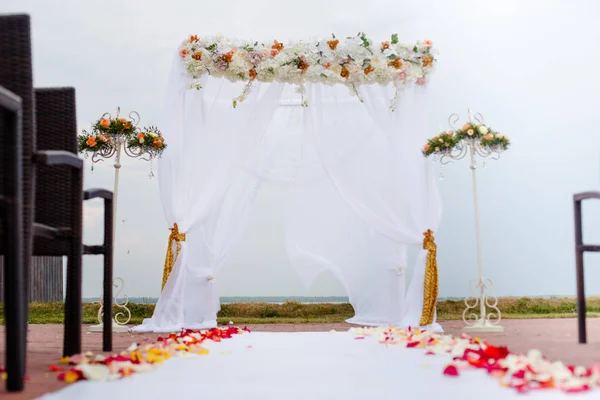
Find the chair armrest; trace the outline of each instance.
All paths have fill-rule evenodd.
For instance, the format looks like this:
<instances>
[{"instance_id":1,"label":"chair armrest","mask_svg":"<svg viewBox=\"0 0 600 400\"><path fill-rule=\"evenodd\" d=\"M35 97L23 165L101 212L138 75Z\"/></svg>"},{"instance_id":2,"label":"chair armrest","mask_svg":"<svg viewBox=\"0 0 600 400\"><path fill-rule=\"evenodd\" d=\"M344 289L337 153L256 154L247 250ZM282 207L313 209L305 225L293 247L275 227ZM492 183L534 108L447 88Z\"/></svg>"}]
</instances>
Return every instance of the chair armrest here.
<instances>
[{"instance_id":1,"label":"chair armrest","mask_svg":"<svg viewBox=\"0 0 600 400\"><path fill-rule=\"evenodd\" d=\"M592 198L600 199L600 192L581 192L583 193L578 193L574 195L574 201L580 201L588 199L594 199Z\"/></svg>"},{"instance_id":2,"label":"chair armrest","mask_svg":"<svg viewBox=\"0 0 600 400\"><path fill-rule=\"evenodd\" d=\"M113 198L113 192L110 191L105 189L89 189L84 191L83 196L84 194L84 200L89 200L95 198L101 198L107 200L112 200Z\"/></svg>"},{"instance_id":3,"label":"chair armrest","mask_svg":"<svg viewBox=\"0 0 600 400\"><path fill-rule=\"evenodd\" d=\"M36 223L34 223L33 226L33 236L36 237L41 237L49 239L54 239L58 237L59 235L59 229L45 225Z\"/></svg>"},{"instance_id":4,"label":"chair armrest","mask_svg":"<svg viewBox=\"0 0 600 400\"><path fill-rule=\"evenodd\" d=\"M105 246L103 245L84 245L83 248L83 254L86 255L104 255L105 253Z\"/></svg>"},{"instance_id":5,"label":"chair armrest","mask_svg":"<svg viewBox=\"0 0 600 400\"><path fill-rule=\"evenodd\" d=\"M0 106L13 112L17 113L21 112L22 108L22 99L18 96L12 92L1 86L0 87Z\"/></svg>"},{"instance_id":6,"label":"chair armrest","mask_svg":"<svg viewBox=\"0 0 600 400\"><path fill-rule=\"evenodd\" d=\"M45 151L37 151L34 156L34 161L37 163L48 166L66 165L78 169L83 169L83 160L78 157L77 155L67 151L57 150L47 150Z\"/></svg>"}]
</instances>

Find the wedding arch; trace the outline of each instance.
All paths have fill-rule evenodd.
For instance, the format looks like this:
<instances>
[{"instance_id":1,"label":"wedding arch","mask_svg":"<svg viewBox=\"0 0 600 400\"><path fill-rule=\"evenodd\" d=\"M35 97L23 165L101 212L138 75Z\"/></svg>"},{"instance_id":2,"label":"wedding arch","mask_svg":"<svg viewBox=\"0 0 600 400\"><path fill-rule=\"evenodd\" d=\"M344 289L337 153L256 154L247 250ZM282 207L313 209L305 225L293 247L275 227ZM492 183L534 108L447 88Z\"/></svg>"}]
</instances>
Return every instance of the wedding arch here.
<instances>
[{"instance_id":1,"label":"wedding arch","mask_svg":"<svg viewBox=\"0 0 600 400\"><path fill-rule=\"evenodd\" d=\"M215 326L219 307L217 274L241 235L259 185L266 181L289 185L285 230L286 245L291 263L307 286L324 270L332 271L345 288L356 315L349 322L366 325L426 326L430 329L442 330L435 320L437 293L436 247L431 233L436 231L441 217L441 203L430 163L421 155L421 146L427 136L427 81L437 58L429 40L405 45L394 34L388 41L374 42L361 32L353 37L281 43L277 40L265 43L192 35L183 42L175 55L167 93L163 128L170 147L159 162L158 177L164 211L171 230L163 278L163 289L152 317L133 329L137 331L174 331L182 328L201 329ZM411 246L421 246L410 281L406 286L407 249Z\"/></svg>"}]
</instances>

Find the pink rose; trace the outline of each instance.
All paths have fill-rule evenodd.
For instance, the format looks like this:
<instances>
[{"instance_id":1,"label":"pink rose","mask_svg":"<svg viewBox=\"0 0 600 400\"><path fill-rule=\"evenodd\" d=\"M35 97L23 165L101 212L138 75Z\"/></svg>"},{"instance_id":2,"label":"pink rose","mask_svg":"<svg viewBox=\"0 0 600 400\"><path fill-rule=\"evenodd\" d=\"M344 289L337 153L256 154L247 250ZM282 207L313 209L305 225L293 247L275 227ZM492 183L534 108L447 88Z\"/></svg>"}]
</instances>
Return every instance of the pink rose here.
<instances>
[{"instance_id":1,"label":"pink rose","mask_svg":"<svg viewBox=\"0 0 600 400\"><path fill-rule=\"evenodd\" d=\"M419 85L424 85L425 83L425 79L421 77L422 78L418 78L416 81L416 84Z\"/></svg>"},{"instance_id":2,"label":"pink rose","mask_svg":"<svg viewBox=\"0 0 600 400\"><path fill-rule=\"evenodd\" d=\"M406 72L403 71L398 74L398 79L402 80L406 80L407 76Z\"/></svg>"}]
</instances>

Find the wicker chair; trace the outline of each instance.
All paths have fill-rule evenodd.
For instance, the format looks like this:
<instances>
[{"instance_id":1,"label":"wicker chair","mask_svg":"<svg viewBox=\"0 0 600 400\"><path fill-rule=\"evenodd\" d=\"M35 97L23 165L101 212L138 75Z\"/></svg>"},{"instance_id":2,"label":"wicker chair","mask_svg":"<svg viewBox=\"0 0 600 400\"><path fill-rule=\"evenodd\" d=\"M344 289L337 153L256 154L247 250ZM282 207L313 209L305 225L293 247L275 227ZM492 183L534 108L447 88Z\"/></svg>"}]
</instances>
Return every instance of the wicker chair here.
<instances>
[{"instance_id":1,"label":"wicker chair","mask_svg":"<svg viewBox=\"0 0 600 400\"><path fill-rule=\"evenodd\" d=\"M59 150L78 162L76 165L70 162L66 165L37 165L36 170L36 183L33 256L68 256L65 313L64 354L69 355L79 353L81 349L81 286L82 276L81 263L82 241L82 200L97 198L104 198L104 244L97 246L83 246L83 254L100 254L104 256L104 280L103 297L106 305L103 321L103 351L112 351L112 261L113 217L112 191L95 189L82 192L82 176L81 161L77 156L77 132L75 94L74 88L35 89L37 150L36 160L41 161L42 154L53 153Z\"/></svg>"},{"instance_id":2,"label":"wicker chair","mask_svg":"<svg viewBox=\"0 0 600 400\"><path fill-rule=\"evenodd\" d=\"M0 189L5 197L16 194L4 191L7 189L20 191L22 206L21 218L11 220L0 219L0 254L5 256L5 282L6 344L7 390L12 391L22 390L26 363L26 348L28 311L27 304L28 284L31 248L32 242L31 237L33 214L33 168L21 168L21 180L13 181L15 171L7 164L14 155L8 147L14 138L9 137L14 129L15 120L8 121L5 112L0 119L0 148L4 162L0 163ZM21 98L21 148L20 161L22 166L31 166L34 138L34 116L30 31L29 17L24 15L0 16L0 85L17 96ZM15 224L20 224L22 231L21 241L22 250L21 259L15 252L14 243L9 245ZM6 215L10 219L20 214ZM15 256L18 260L15 264Z\"/></svg>"},{"instance_id":3,"label":"wicker chair","mask_svg":"<svg viewBox=\"0 0 600 400\"><path fill-rule=\"evenodd\" d=\"M584 252L600 252L600 245L586 245L583 241L582 216L582 201L590 199L600 199L600 192L582 192L574 195L574 211L575 233L576 269L577 295L578 340L582 344L587 342L586 319L586 306L584 280Z\"/></svg>"},{"instance_id":4,"label":"wicker chair","mask_svg":"<svg viewBox=\"0 0 600 400\"><path fill-rule=\"evenodd\" d=\"M22 103L20 98L0 86L0 130L6 129L6 135L0 135L0 157L4 162L0 170L9 172L0 176L2 183L0 190L0 208L2 215L0 222L0 254L5 254L4 267L4 278L12 284L7 287L5 294L6 348L7 386L8 391L19 391L23 389L25 371L27 320L27 298L23 296L25 283L25 272L24 263L22 214L23 210L22 193L22 174L23 170L21 160L22 124Z\"/></svg>"}]
</instances>

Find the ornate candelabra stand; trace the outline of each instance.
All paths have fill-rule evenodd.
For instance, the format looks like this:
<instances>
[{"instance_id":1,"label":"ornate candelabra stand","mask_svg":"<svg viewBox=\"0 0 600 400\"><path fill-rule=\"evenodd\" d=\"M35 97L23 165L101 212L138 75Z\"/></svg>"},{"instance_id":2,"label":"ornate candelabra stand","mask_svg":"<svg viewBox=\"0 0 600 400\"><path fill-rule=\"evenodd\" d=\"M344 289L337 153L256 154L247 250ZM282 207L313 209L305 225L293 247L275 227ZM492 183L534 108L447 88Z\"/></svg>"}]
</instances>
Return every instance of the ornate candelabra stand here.
<instances>
[{"instance_id":1,"label":"ornate candelabra stand","mask_svg":"<svg viewBox=\"0 0 600 400\"><path fill-rule=\"evenodd\" d=\"M505 148L501 146L483 146L480 136L472 138L467 136L456 144L453 149L442 152L439 159L442 164L447 164L454 160L460 160L469 155L470 167L472 173L473 195L476 230L478 277L470 282L471 295L465 299L466 306L462 318L466 325L463 329L464 332L503 332L504 328L499 325L501 318L501 313L498 307L498 299L490 294L493 284L492 280L483 276L482 253L480 234L476 172L477 168L476 155L484 158L499 159L501 153ZM469 124L484 124L482 115L477 113L474 118L470 108L468 112ZM449 123L453 130L456 130L455 125L459 120L458 115L452 114L449 118ZM475 311L479 307L479 316Z\"/></svg>"},{"instance_id":2,"label":"ornate candelabra stand","mask_svg":"<svg viewBox=\"0 0 600 400\"><path fill-rule=\"evenodd\" d=\"M114 168L115 172L114 179L114 187L113 198L114 202L113 211L113 243L116 243L115 239L117 226L116 221L118 200L119 174L121 166L121 156L123 151L128 157L141 159L147 161L152 161L155 153L143 146L133 147L129 145L129 141L136 135L126 134L122 132L112 133L108 132L102 134L107 143L92 153L91 159L93 163L98 163L115 156ZM124 290L124 280L119 277L115 277L113 281L113 285L116 289L113 303L121 310L114 315L113 332L124 332L128 330L127 324L131 318L131 312L128 307L128 295L123 295L124 301L120 304L118 300ZM104 311L104 300L101 295L98 316L99 324L89 327L87 331L94 332L101 332L103 327L102 320L102 316ZM140 120L140 115L136 112L130 112L128 117L132 122L134 131ZM114 119L108 112L102 116L102 120L119 120L120 108L117 108L117 113ZM154 176L151 168L150 177ZM84 158L88 158L87 151Z\"/></svg>"}]
</instances>

